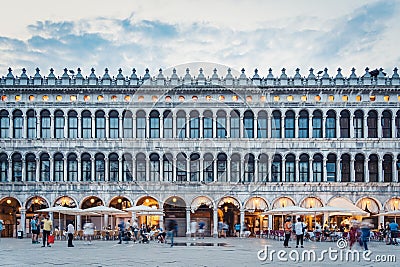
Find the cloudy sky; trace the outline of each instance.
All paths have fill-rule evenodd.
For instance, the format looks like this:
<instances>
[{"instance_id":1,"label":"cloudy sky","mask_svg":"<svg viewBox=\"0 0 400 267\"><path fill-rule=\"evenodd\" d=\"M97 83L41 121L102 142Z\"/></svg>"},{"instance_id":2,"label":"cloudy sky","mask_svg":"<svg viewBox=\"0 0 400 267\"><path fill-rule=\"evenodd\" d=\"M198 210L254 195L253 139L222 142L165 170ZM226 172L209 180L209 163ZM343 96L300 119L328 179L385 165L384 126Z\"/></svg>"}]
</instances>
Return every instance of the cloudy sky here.
<instances>
[{"instance_id":1,"label":"cloudy sky","mask_svg":"<svg viewBox=\"0 0 400 267\"><path fill-rule=\"evenodd\" d=\"M90 75L90 68L95 67L97 75L103 75L105 66L109 68L111 75L116 75L118 68L122 67L124 75L130 75L132 68L136 68L139 75L144 75L144 68L149 67L151 75L156 75L159 68L168 69L178 65L199 62L193 66L205 65L206 76L211 75L212 66L224 65L236 70L244 68L249 77L257 67L261 76L266 76L270 66L276 76L284 66L291 77L298 66L301 70L301 74L307 76L310 66L319 71L328 66L330 76L334 76L338 67L343 68L343 75L348 76L352 67L356 67L358 75L363 75L365 67L376 68L382 67L391 75L394 66L400 67L400 0L331 0L243 1L207 0L187 1L164 0L154 1L116 0L112 1L98 0L71 0L65 1L43 0L21 0L3 2L0 20L0 76L7 74L7 68L12 67L14 74L20 76L22 66L28 69L28 75L33 75L36 67L42 69L41 74L47 76L52 66L56 75L61 75L64 68L73 69L80 67L84 75ZM197 69L192 71L194 76L198 73Z\"/></svg>"}]
</instances>

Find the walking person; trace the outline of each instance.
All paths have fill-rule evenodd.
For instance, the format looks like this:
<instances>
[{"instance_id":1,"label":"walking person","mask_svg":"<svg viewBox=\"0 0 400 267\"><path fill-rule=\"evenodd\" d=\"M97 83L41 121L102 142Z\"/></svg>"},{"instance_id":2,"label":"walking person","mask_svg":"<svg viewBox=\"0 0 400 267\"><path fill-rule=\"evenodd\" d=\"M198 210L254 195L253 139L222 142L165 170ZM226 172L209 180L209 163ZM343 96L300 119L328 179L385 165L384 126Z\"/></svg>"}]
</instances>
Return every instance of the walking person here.
<instances>
[{"instance_id":1,"label":"walking person","mask_svg":"<svg viewBox=\"0 0 400 267\"><path fill-rule=\"evenodd\" d=\"M171 241L171 247L173 247L174 243L174 233L176 228L176 224L177 224L175 220L170 220L168 223L167 227L168 233L167 231L167 236Z\"/></svg>"},{"instance_id":2,"label":"walking person","mask_svg":"<svg viewBox=\"0 0 400 267\"><path fill-rule=\"evenodd\" d=\"M72 221L70 221L67 227L68 241L68 247L74 247L73 243L72 243L75 231L75 229Z\"/></svg>"},{"instance_id":3,"label":"walking person","mask_svg":"<svg viewBox=\"0 0 400 267\"><path fill-rule=\"evenodd\" d=\"M38 244L38 236L40 232L39 227L38 218L39 217L35 214L33 218L31 219L30 223L32 235L32 244Z\"/></svg>"},{"instance_id":4,"label":"walking person","mask_svg":"<svg viewBox=\"0 0 400 267\"><path fill-rule=\"evenodd\" d=\"M86 244L91 244L92 238L93 240L94 232L94 225L93 223L89 221L90 222L86 222L83 227L84 231L84 236L85 236L87 241L90 241Z\"/></svg>"},{"instance_id":5,"label":"walking person","mask_svg":"<svg viewBox=\"0 0 400 267\"><path fill-rule=\"evenodd\" d=\"M297 218L297 223L295 224L296 242L296 247L297 249L300 243L301 247L302 249L303 247L304 235L304 231L306 226L302 221L301 217Z\"/></svg>"},{"instance_id":6,"label":"walking person","mask_svg":"<svg viewBox=\"0 0 400 267\"><path fill-rule=\"evenodd\" d=\"M118 244L122 244L122 240L124 236L125 227L125 223L124 223L123 219L121 219L119 225L118 223L119 231L119 240Z\"/></svg>"},{"instance_id":7,"label":"walking person","mask_svg":"<svg viewBox=\"0 0 400 267\"><path fill-rule=\"evenodd\" d=\"M361 224L360 228L361 230L361 234L360 245L362 244L364 248L367 252L368 249L368 245L367 244L369 240L370 236L370 229L371 225L369 221L368 220L364 220Z\"/></svg>"},{"instance_id":8,"label":"walking person","mask_svg":"<svg viewBox=\"0 0 400 267\"><path fill-rule=\"evenodd\" d=\"M196 239L197 227L197 222L195 221L192 221L190 224L190 226L191 238L192 236L194 241Z\"/></svg>"},{"instance_id":9,"label":"walking person","mask_svg":"<svg viewBox=\"0 0 400 267\"><path fill-rule=\"evenodd\" d=\"M284 247L286 248L290 248L289 244L290 236L291 238L292 225L291 220L290 218L286 218L286 220L284 226L285 239L284 240Z\"/></svg>"},{"instance_id":10,"label":"walking person","mask_svg":"<svg viewBox=\"0 0 400 267\"><path fill-rule=\"evenodd\" d=\"M4 221L0 219L0 239L1 241L1 236L3 229Z\"/></svg>"},{"instance_id":11,"label":"walking person","mask_svg":"<svg viewBox=\"0 0 400 267\"><path fill-rule=\"evenodd\" d=\"M199 231L199 239L204 239L205 233L205 223L204 221L200 221L198 227L199 225L198 233Z\"/></svg>"},{"instance_id":12,"label":"walking person","mask_svg":"<svg viewBox=\"0 0 400 267\"><path fill-rule=\"evenodd\" d=\"M48 238L52 230L52 221L49 216L50 215L46 215L44 220L42 221L43 223L43 243L42 247L46 247L45 246L47 242L47 247L51 247L51 246L48 241Z\"/></svg>"},{"instance_id":13,"label":"walking person","mask_svg":"<svg viewBox=\"0 0 400 267\"><path fill-rule=\"evenodd\" d=\"M397 242L396 240L398 236L398 231L399 225L394 221L396 220L392 220L390 224L389 223L390 237L390 244L397 244Z\"/></svg>"}]
</instances>

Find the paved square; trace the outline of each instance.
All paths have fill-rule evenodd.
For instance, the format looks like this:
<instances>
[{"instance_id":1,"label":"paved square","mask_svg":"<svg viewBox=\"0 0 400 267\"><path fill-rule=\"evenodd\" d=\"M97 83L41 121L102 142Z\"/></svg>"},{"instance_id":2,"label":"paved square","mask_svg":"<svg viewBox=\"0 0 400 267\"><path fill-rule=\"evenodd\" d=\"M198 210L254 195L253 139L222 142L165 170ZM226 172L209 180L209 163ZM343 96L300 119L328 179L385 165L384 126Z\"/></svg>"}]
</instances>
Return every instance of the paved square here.
<instances>
[{"instance_id":1,"label":"paved square","mask_svg":"<svg viewBox=\"0 0 400 267\"><path fill-rule=\"evenodd\" d=\"M252 238L245 239L233 238L220 239L212 238L207 238L203 240L183 238L175 238L178 245L171 248L170 245L153 242L149 244L137 244L131 243L118 245L116 241L94 241L90 246L84 241L74 241L75 248L67 248L67 241L57 241L49 248L42 248L40 244L32 245L30 239L4 239L0 240L0 266L64 266L175 266L306 266L346 265L351 266L397 266L400 259L400 246L388 246L381 242L370 242L369 246L372 252L369 258L374 259L376 255L395 255L397 262L389 262L383 263L360 261L361 262L330 261L327 254L323 262L297 262L290 260L288 254L282 255L289 260L286 262L278 261L276 253L273 261L260 261L257 256L258 251L268 246L268 251L283 249L283 242L268 239ZM292 248L284 250L294 258L297 250L300 255L305 250L315 250L318 257L323 249L338 249L335 242L305 242L305 249L294 249L295 242L290 241ZM362 251L360 247L356 244L355 249Z\"/></svg>"}]
</instances>

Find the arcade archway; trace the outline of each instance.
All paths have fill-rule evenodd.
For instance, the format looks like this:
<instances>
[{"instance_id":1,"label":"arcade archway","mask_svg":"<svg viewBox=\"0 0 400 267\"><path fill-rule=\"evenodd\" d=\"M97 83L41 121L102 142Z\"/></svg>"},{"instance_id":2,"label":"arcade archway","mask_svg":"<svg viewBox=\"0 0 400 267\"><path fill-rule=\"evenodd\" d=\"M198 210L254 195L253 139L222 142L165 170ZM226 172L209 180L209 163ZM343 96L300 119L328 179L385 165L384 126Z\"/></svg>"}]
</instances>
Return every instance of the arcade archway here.
<instances>
[{"instance_id":1,"label":"arcade archway","mask_svg":"<svg viewBox=\"0 0 400 267\"><path fill-rule=\"evenodd\" d=\"M268 210L268 205L265 199L264 199L260 197L250 197L252 198L248 199L244 207L245 209L245 220L244 222L247 228L251 233L254 236L257 232L262 231L268 229L268 216L265 216L261 213Z\"/></svg>"},{"instance_id":2,"label":"arcade archway","mask_svg":"<svg viewBox=\"0 0 400 267\"><path fill-rule=\"evenodd\" d=\"M140 225L144 224L150 227L157 226L159 225L160 220L160 216L154 215L156 216L150 215L146 216L139 216L138 219L138 224ZM155 209L159 209L160 205L158 201L154 198L150 196L143 196L145 197L141 197L137 202L137 206L142 205L148 206Z\"/></svg>"},{"instance_id":3,"label":"arcade archway","mask_svg":"<svg viewBox=\"0 0 400 267\"><path fill-rule=\"evenodd\" d=\"M21 208L20 204L18 200L12 197L5 197L7 198L3 198L0 202L0 219L2 219L4 223L3 226L3 230L1 233L1 237L15 237L18 229L18 225L20 224L20 208Z\"/></svg>"},{"instance_id":4,"label":"arcade archway","mask_svg":"<svg viewBox=\"0 0 400 267\"><path fill-rule=\"evenodd\" d=\"M191 204L191 220L199 222L202 221L205 223L205 236L212 236L213 230L213 203L208 197L204 196L200 196L193 199L193 200Z\"/></svg>"},{"instance_id":5,"label":"arcade archway","mask_svg":"<svg viewBox=\"0 0 400 267\"><path fill-rule=\"evenodd\" d=\"M164 219L165 223L164 225L168 225L169 220L175 220L178 226L178 231L177 236L185 236L186 232L186 205L185 201L181 198L177 196L170 196L165 202L163 206L165 217Z\"/></svg>"},{"instance_id":6,"label":"arcade archway","mask_svg":"<svg viewBox=\"0 0 400 267\"><path fill-rule=\"evenodd\" d=\"M235 224L240 223L240 205L239 201L232 197L224 197L219 201L218 206L218 221L228 224L229 230L227 234L229 235L227 236L233 236L234 234L234 228Z\"/></svg>"}]
</instances>

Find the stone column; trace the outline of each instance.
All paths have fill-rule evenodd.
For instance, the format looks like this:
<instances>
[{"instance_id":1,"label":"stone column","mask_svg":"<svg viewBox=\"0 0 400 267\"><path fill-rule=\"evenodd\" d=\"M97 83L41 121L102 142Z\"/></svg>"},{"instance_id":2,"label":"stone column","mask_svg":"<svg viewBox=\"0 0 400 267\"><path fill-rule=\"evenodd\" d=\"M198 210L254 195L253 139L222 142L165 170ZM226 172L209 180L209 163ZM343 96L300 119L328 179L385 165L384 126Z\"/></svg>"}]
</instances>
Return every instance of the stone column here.
<instances>
[{"instance_id":1,"label":"stone column","mask_svg":"<svg viewBox=\"0 0 400 267\"><path fill-rule=\"evenodd\" d=\"M396 112L393 111L392 113L393 115L392 114L391 127L391 132L392 136L390 137L394 138L397 138L396 131L397 133L396 128Z\"/></svg>"},{"instance_id":2,"label":"stone column","mask_svg":"<svg viewBox=\"0 0 400 267\"><path fill-rule=\"evenodd\" d=\"M26 139L28 135L27 134L28 129L27 127L28 125L27 118L26 114L24 114L22 115L23 121L22 137L24 139Z\"/></svg>"},{"instance_id":3,"label":"stone column","mask_svg":"<svg viewBox=\"0 0 400 267\"><path fill-rule=\"evenodd\" d=\"M68 138L68 115L66 114L62 117L64 118L63 133L63 138Z\"/></svg>"},{"instance_id":4,"label":"stone column","mask_svg":"<svg viewBox=\"0 0 400 267\"><path fill-rule=\"evenodd\" d=\"M258 161L260 161L256 158L255 157L254 166L254 182L257 183L259 178L258 175Z\"/></svg>"},{"instance_id":5,"label":"stone column","mask_svg":"<svg viewBox=\"0 0 400 267\"><path fill-rule=\"evenodd\" d=\"M325 138L326 136L326 120L327 116L324 114L322 117L322 137ZM337 120L338 118L340 116L337 116ZM336 127L337 130L339 127Z\"/></svg>"},{"instance_id":6,"label":"stone column","mask_svg":"<svg viewBox=\"0 0 400 267\"><path fill-rule=\"evenodd\" d=\"M52 114L50 114L50 138L55 138L55 130L54 115Z\"/></svg>"},{"instance_id":7,"label":"stone column","mask_svg":"<svg viewBox=\"0 0 400 267\"><path fill-rule=\"evenodd\" d=\"M267 121L267 137L270 136L268 137L272 137L272 121L271 123L272 119L272 113L268 116Z\"/></svg>"},{"instance_id":8,"label":"stone column","mask_svg":"<svg viewBox=\"0 0 400 267\"><path fill-rule=\"evenodd\" d=\"M384 182L383 169L383 161L382 157L379 156L378 161L378 182Z\"/></svg>"},{"instance_id":9,"label":"stone column","mask_svg":"<svg viewBox=\"0 0 400 267\"><path fill-rule=\"evenodd\" d=\"M13 117L11 112L8 116L9 120L9 128L8 135L10 138L14 138L13 131L13 126L14 128L13 121Z\"/></svg>"},{"instance_id":10,"label":"stone column","mask_svg":"<svg viewBox=\"0 0 400 267\"><path fill-rule=\"evenodd\" d=\"M322 182L326 182L327 180L327 169L326 164L327 166L327 159L325 155L323 158L323 173Z\"/></svg>"},{"instance_id":11,"label":"stone column","mask_svg":"<svg viewBox=\"0 0 400 267\"><path fill-rule=\"evenodd\" d=\"M352 113L350 116L350 124L349 122L350 126L349 124L350 130L350 138L355 138L354 127L354 117L355 117ZM340 128L340 125L337 127Z\"/></svg>"},{"instance_id":12,"label":"stone column","mask_svg":"<svg viewBox=\"0 0 400 267\"><path fill-rule=\"evenodd\" d=\"M294 138L298 138L299 136L299 116L297 113L295 116L294 131Z\"/></svg>"},{"instance_id":13,"label":"stone column","mask_svg":"<svg viewBox=\"0 0 400 267\"><path fill-rule=\"evenodd\" d=\"M134 154L132 156L132 168L131 173L132 171L132 177L133 181L137 181L136 170L136 158Z\"/></svg>"},{"instance_id":14,"label":"stone column","mask_svg":"<svg viewBox=\"0 0 400 267\"><path fill-rule=\"evenodd\" d=\"M79 231L82 229L81 216L82 215L77 215L76 218L76 230Z\"/></svg>"},{"instance_id":15,"label":"stone column","mask_svg":"<svg viewBox=\"0 0 400 267\"><path fill-rule=\"evenodd\" d=\"M132 118L133 123L132 121L133 130L132 128L133 133L132 134L133 138L136 138L137 136L137 128L136 119L136 115L134 114L133 113Z\"/></svg>"},{"instance_id":16,"label":"stone column","mask_svg":"<svg viewBox=\"0 0 400 267\"><path fill-rule=\"evenodd\" d=\"M203 132L204 134L204 117L203 115L199 115L199 138L203 138L204 137Z\"/></svg>"},{"instance_id":17,"label":"stone column","mask_svg":"<svg viewBox=\"0 0 400 267\"><path fill-rule=\"evenodd\" d=\"M243 232L245 216L245 211L246 210L242 209L240 211L240 236L241 237L244 235Z\"/></svg>"},{"instance_id":18,"label":"stone column","mask_svg":"<svg viewBox=\"0 0 400 267\"><path fill-rule=\"evenodd\" d=\"M105 114L105 138L109 138L110 136L110 126L109 115L107 114Z\"/></svg>"},{"instance_id":19,"label":"stone column","mask_svg":"<svg viewBox=\"0 0 400 267\"><path fill-rule=\"evenodd\" d=\"M367 184L369 181L369 167L368 169L369 163L369 158L366 158L365 161L364 168L364 172L365 176L364 174L365 179L364 179Z\"/></svg>"},{"instance_id":20,"label":"stone column","mask_svg":"<svg viewBox=\"0 0 400 267\"><path fill-rule=\"evenodd\" d=\"M92 156L91 161L91 181L97 181L97 178L95 176L95 160Z\"/></svg>"},{"instance_id":21,"label":"stone column","mask_svg":"<svg viewBox=\"0 0 400 267\"><path fill-rule=\"evenodd\" d=\"M82 181L82 176L81 178L82 174L81 176L82 173L81 168L81 160L79 156L77 159L78 172L77 175L77 179L79 182Z\"/></svg>"},{"instance_id":22,"label":"stone column","mask_svg":"<svg viewBox=\"0 0 400 267\"><path fill-rule=\"evenodd\" d=\"M342 177L341 176L341 159L338 154L336 162L336 180L337 182L341 182L342 178L341 180Z\"/></svg>"},{"instance_id":23,"label":"stone column","mask_svg":"<svg viewBox=\"0 0 400 267\"><path fill-rule=\"evenodd\" d=\"M214 182L218 181L218 172L217 167L218 167L217 163L217 159L218 158L214 159L212 163L213 165L213 180ZM222 182L227 182L225 181L224 181ZM226 174L227 176L227 173Z\"/></svg>"},{"instance_id":24,"label":"stone column","mask_svg":"<svg viewBox=\"0 0 400 267\"><path fill-rule=\"evenodd\" d=\"M280 135L282 139L285 138L285 121L286 115L282 113L281 118L281 124L280 131Z\"/></svg>"},{"instance_id":25,"label":"stone column","mask_svg":"<svg viewBox=\"0 0 400 267\"><path fill-rule=\"evenodd\" d=\"M296 155L295 162L295 182L299 182L300 180L300 167L299 163L300 161L298 157Z\"/></svg>"},{"instance_id":26,"label":"stone column","mask_svg":"<svg viewBox=\"0 0 400 267\"><path fill-rule=\"evenodd\" d=\"M273 228L273 215L268 215L268 227L271 231Z\"/></svg>"},{"instance_id":27,"label":"stone column","mask_svg":"<svg viewBox=\"0 0 400 267\"><path fill-rule=\"evenodd\" d=\"M26 209L21 207L20 212L21 216L20 227L18 230L22 230L23 232L23 237L26 233L25 234L26 228Z\"/></svg>"},{"instance_id":28,"label":"stone column","mask_svg":"<svg viewBox=\"0 0 400 267\"><path fill-rule=\"evenodd\" d=\"M105 227L106 229L109 223L109 215L107 214L104 215L103 229L101 229L102 231Z\"/></svg>"},{"instance_id":29,"label":"stone column","mask_svg":"<svg viewBox=\"0 0 400 267\"><path fill-rule=\"evenodd\" d=\"M53 228L54 226L54 216L53 212L49 212L49 215L50 219L53 223Z\"/></svg>"},{"instance_id":30,"label":"stone column","mask_svg":"<svg viewBox=\"0 0 400 267\"><path fill-rule=\"evenodd\" d=\"M284 157L282 160L282 169L281 176L282 174L281 181L282 182L286 182L286 160Z\"/></svg>"},{"instance_id":31,"label":"stone column","mask_svg":"<svg viewBox=\"0 0 400 267\"><path fill-rule=\"evenodd\" d=\"M191 156L187 155L186 162L186 181L190 181L190 174L191 170L190 157Z\"/></svg>"},{"instance_id":32,"label":"stone column","mask_svg":"<svg viewBox=\"0 0 400 267\"><path fill-rule=\"evenodd\" d=\"M337 114L336 119L336 128L335 126L336 134L336 138L340 138L340 114Z\"/></svg>"},{"instance_id":33,"label":"stone column","mask_svg":"<svg viewBox=\"0 0 400 267\"><path fill-rule=\"evenodd\" d=\"M109 180L109 159L110 158L106 157L104 159L105 164L104 173L104 181L108 182Z\"/></svg>"},{"instance_id":34,"label":"stone column","mask_svg":"<svg viewBox=\"0 0 400 267\"><path fill-rule=\"evenodd\" d=\"M148 116L147 114L145 118L146 120L146 125L145 134L145 138L149 138L150 136L150 114L148 114Z\"/></svg>"},{"instance_id":35,"label":"stone column","mask_svg":"<svg viewBox=\"0 0 400 267\"><path fill-rule=\"evenodd\" d=\"M78 121L77 129L78 133L77 134L77 138L82 138L82 126L81 117L79 113L77 117Z\"/></svg>"},{"instance_id":36,"label":"stone column","mask_svg":"<svg viewBox=\"0 0 400 267\"><path fill-rule=\"evenodd\" d=\"M240 131L240 138L244 138L244 124L243 120L244 118L242 113L239 118L240 119L239 123Z\"/></svg>"},{"instance_id":37,"label":"stone column","mask_svg":"<svg viewBox=\"0 0 400 267\"><path fill-rule=\"evenodd\" d=\"M159 181L164 181L164 164L163 155L161 155L160 158L160 168L159 177Z\"/></svg>"},{"instance_id":38,"label":"stone column","mask_svg":"<svg viewBox=\"0 0 400 267\"><path fill-rule=\"evenodd\" d=\"M148 156L147 158L147 154L145 159L146 169L146 173L145 178L146 176L146 181L150 181L150 160Z\"/></svg>"},{"instance_id":39,"label":"stone column","mask_svg":"<svg viewBox=\"0 0 400 267\"><path fill-rule=\"evenodd\" d=\"M191 216L190 215L191 210L190 207L186 207L186 236L190 237L191 232L190 229Z\"/></svg>"},{"instance_id":40,"label":"stone column","mask_svg":"<svg viewBox=\"0 0 400 267\"><path fill-rule=\"evenodd\" d=\"M121 156L119 156L118 163L119 164L118 167L119 165L118 170L118 181L121 182L123 181L123 157Z\"/></svg>"},{"instance_id":41,"label":"stone column","mask_svg":"<svg viewBox=\"0 0 400 267\"><path fill-rule=\"evenodd\" d=\"M186 138L190 138L190 114L187 114L186 117Z\"/></svg>"},{"instance_id":42,"label":"stone column","mask_svg":"<svg viewBox=\"0 0 400 267\"><path fill-rule=\"evenodd\" d=\"M226 174L226 180L227 182L231 182L231 158L229 157L227 157L227 161Z\"/></svg>"},{"instance_id":43,"label":"stone column","mask_svg":"<svg viewBox=\"0 0 400 267\"><path fill-rule=\"evenodd\" d=\"M230 114L227 114L226 123L226 137L229 138L230 138L231 134L229 133L231 132L230 125L230 121L231 117Z\"/></svg>"},{"instance_id":44,"label":"stone column","mask_svg":"<svg viewBox=\"0 0 400 267\"><path fill-rule=\"evenodd\" d=\"M272 167L273 159L274 155L268 155L268 164L267 166L268 170L266 180L265 182L272 182Z\"/></svg>"},{"instance_id":45,"label":"stone column","mask_svg":"<svg viewBox=\"0 0 400 267\"><path fill-rule=\"evenodd\" d=\"M363 120L363 124L364 138L368 138L368 126L367 124L368 114L364 114Z\"/></svg>"},{"instance_id":46,"label":"stone column","mask_svg":"<svg viewBox=\"0 0 400 267\"><path fill-rule=\"evenodd\" d=\"M177 118L175 112L172 116L173 121L172 132L172 138L176 138L178 137L177 134L176 128L177 124L176 119Z\"/></svg>"},{"instance_id":47,"label":"stone column","mask_svg":"<svg viewBox=\"0 0 400 267\"><path fill-rule=\"evenodd\" d=\"M215 238L219 237L218 236L218 208L214 207L213 210L213 229L212 236Z\"/></svg>"},{"instance_id":48,"label":"stone column","mask_svg":"<svg viewBox=\"0 0 400 267\"><path fill-rule=\"evenodd\" d=\"M173 160L172 173L172 182L178 181L177 180L177 176L176 178L177 172L176 173L177 164L177 160L176 156L173 156Z\"/></svg>"},{"instance_id":49,"label":"stone column","mask_svg":"<svg viewBox=\"0 0 400 267\"><path fill-rule=\"evenodd\" d=\"M49 181L54 181L54 157L53 159L52 155L50 155L49 160L49 172L50 174Z\"/></svg>"},{"instance_id":50,"label":"stone column","mask_svg":"<svg viewBox=\"0 0 400 267\"><path fill-rule=\"evenodd\" d=\"M355 166L354 161L355 163L354 155L351 155L350 164L350 182L355 182L355 168L354 164Z\"/></svg>"},{"instance_id":51,"label":"stone column","mask_svg":"<svg viewBox=\"0 0 400 267\"><path fill-rule=\"evenodd\" d=\"M22 174L21 181L25 181L24 182L27 180L26 173L26 162L25 158L22 158L22 169L21 167ZM9 165L10 170L12 167L12 165Z\"/></svg>"},{"instance_id":52,"label":"stone column","mask_svg":"<svg viewBox=\"0 0 400 267\"><path fill-rule=\"evenodd\" d=\"M159 138L163 138L164 136L164 118L162 112L159 116L159 126L160 124L159 131Z\"/></svg>"},{"instance_id":53,"label":"stone column","mask_svg":"<svg viewBox=\"0 0 400 267\"><path fill-rule=\"evenodd\" d=\"M313 138L313 130L312 117L313 119L312 113L309 114L308 129L308 134L309 138Z\"/></svg>"},{"instance_id":54,"label":"stone column","mask_svg":"<svg viewBox=\"0 0 400 267\"><path fill-rule=\"evenodd\" d=\"M123 118L122 114L119 114L118 119L118 123L119 127L118 128L119 138L124 138L123 129Z\"/></svg>"},{"instance_id":55,"label":"stone column","mask_svg":"<svg viewBox=\"0 0 400 267\"><path fill-rule=\"evenodd\" d=\"M36 168L36 174L35 181L37 182L41 180L40 165L40 158L37 157L35 160Z\"/></svg>"},{"instance_id":56,"label":"stone column","mask_svg":"<svg viewBox=\"0 0 400 267\"><path fill-rule=\"evenodd\" d=\"M160 228L164 229L164 217L165 216L161 215L159 217L159 224ZM163 209L161 208L162 213L163 211Z\"/></svg>"},{"instance_id":57,"label":"stone column","mask_svg":"<svg viewBox=\"0 0 400 267\"><path fill-rule=\"evenodd\" d=\"M378 129L378 136L376 137L381 138L382 138L383 134L382 133L382 115L380 114L378 114L378 119L377 123Z\"/></svg>"},{"instance_id":58,"label":"stone column","mask_svg":"<svg viewBox=\"0 0 400 267\"><path fill-rule=\"evenodd\" d=\"M314 182L313 171L313 159L311 156L309 159L309 173L310 175L309 180L310 182Z\"/></svg>"},{"instance_id":59,"label":"stone column","mask_svg":"<svg viewBox=\"0 0 400 267\"><path fill-rule=\"evenodd\" d=\"M92 125L91 134L92 138L96 138L96 122L95 120L96 118L94 114L92 114L91 117L91 121Z\"/></svg>"},{"instance_id":60,"label":"stone column","mask_svg":"<svg viewBox=\"0 0 400 267\"><path fill-rule=\"evenodd\" d=\"M217 138L217 116L215 115L213 115L212 120L213 118L212 125L212 138Z\"/></svg>"},{"instance_id":61,"label":"stone column","mask_svg":"<svg viewBox=\"0 0 400 267\"><path fill-rule=\"evenodd\" d=\"M258 132L257 127L258 123L257 125L258 121L258 117L255 113L254 115L253 128L253 138L257 138L258 136Z\"/></svg>"},{"instance_id":62,"label":"stone column","mask_svg":"<svg viewBox=\"0 0 400 267\"><path fill-rule=\"evenodd\" d=\"M204 169L205 171L204 164L204 158L201 156L199 160L199 176L200 182L204 182Z\"/></svg>"},{"instance_id":63,"label":"stone column","mask_svg":"<svg viewBox=\"0 0 400 267\"><path fill-rule=\"evenodd\" d=\"M41 127L41 118L39 113L37 113L36 116L36 139L41 138L42 138Z\"/></svg>"},{"instance_id":64,"label":"stone column","mask_svg":"<svg viewBox=\"0 0 400 267\"><path fill-rule=\"evenodd\" d=\"M396 161L397 161L396 157L395 157L392 162L392 181L395 183L397 183L399 178L397 174L398 174L397 170L397 166Z\"/></svg>"}]
</instances>

